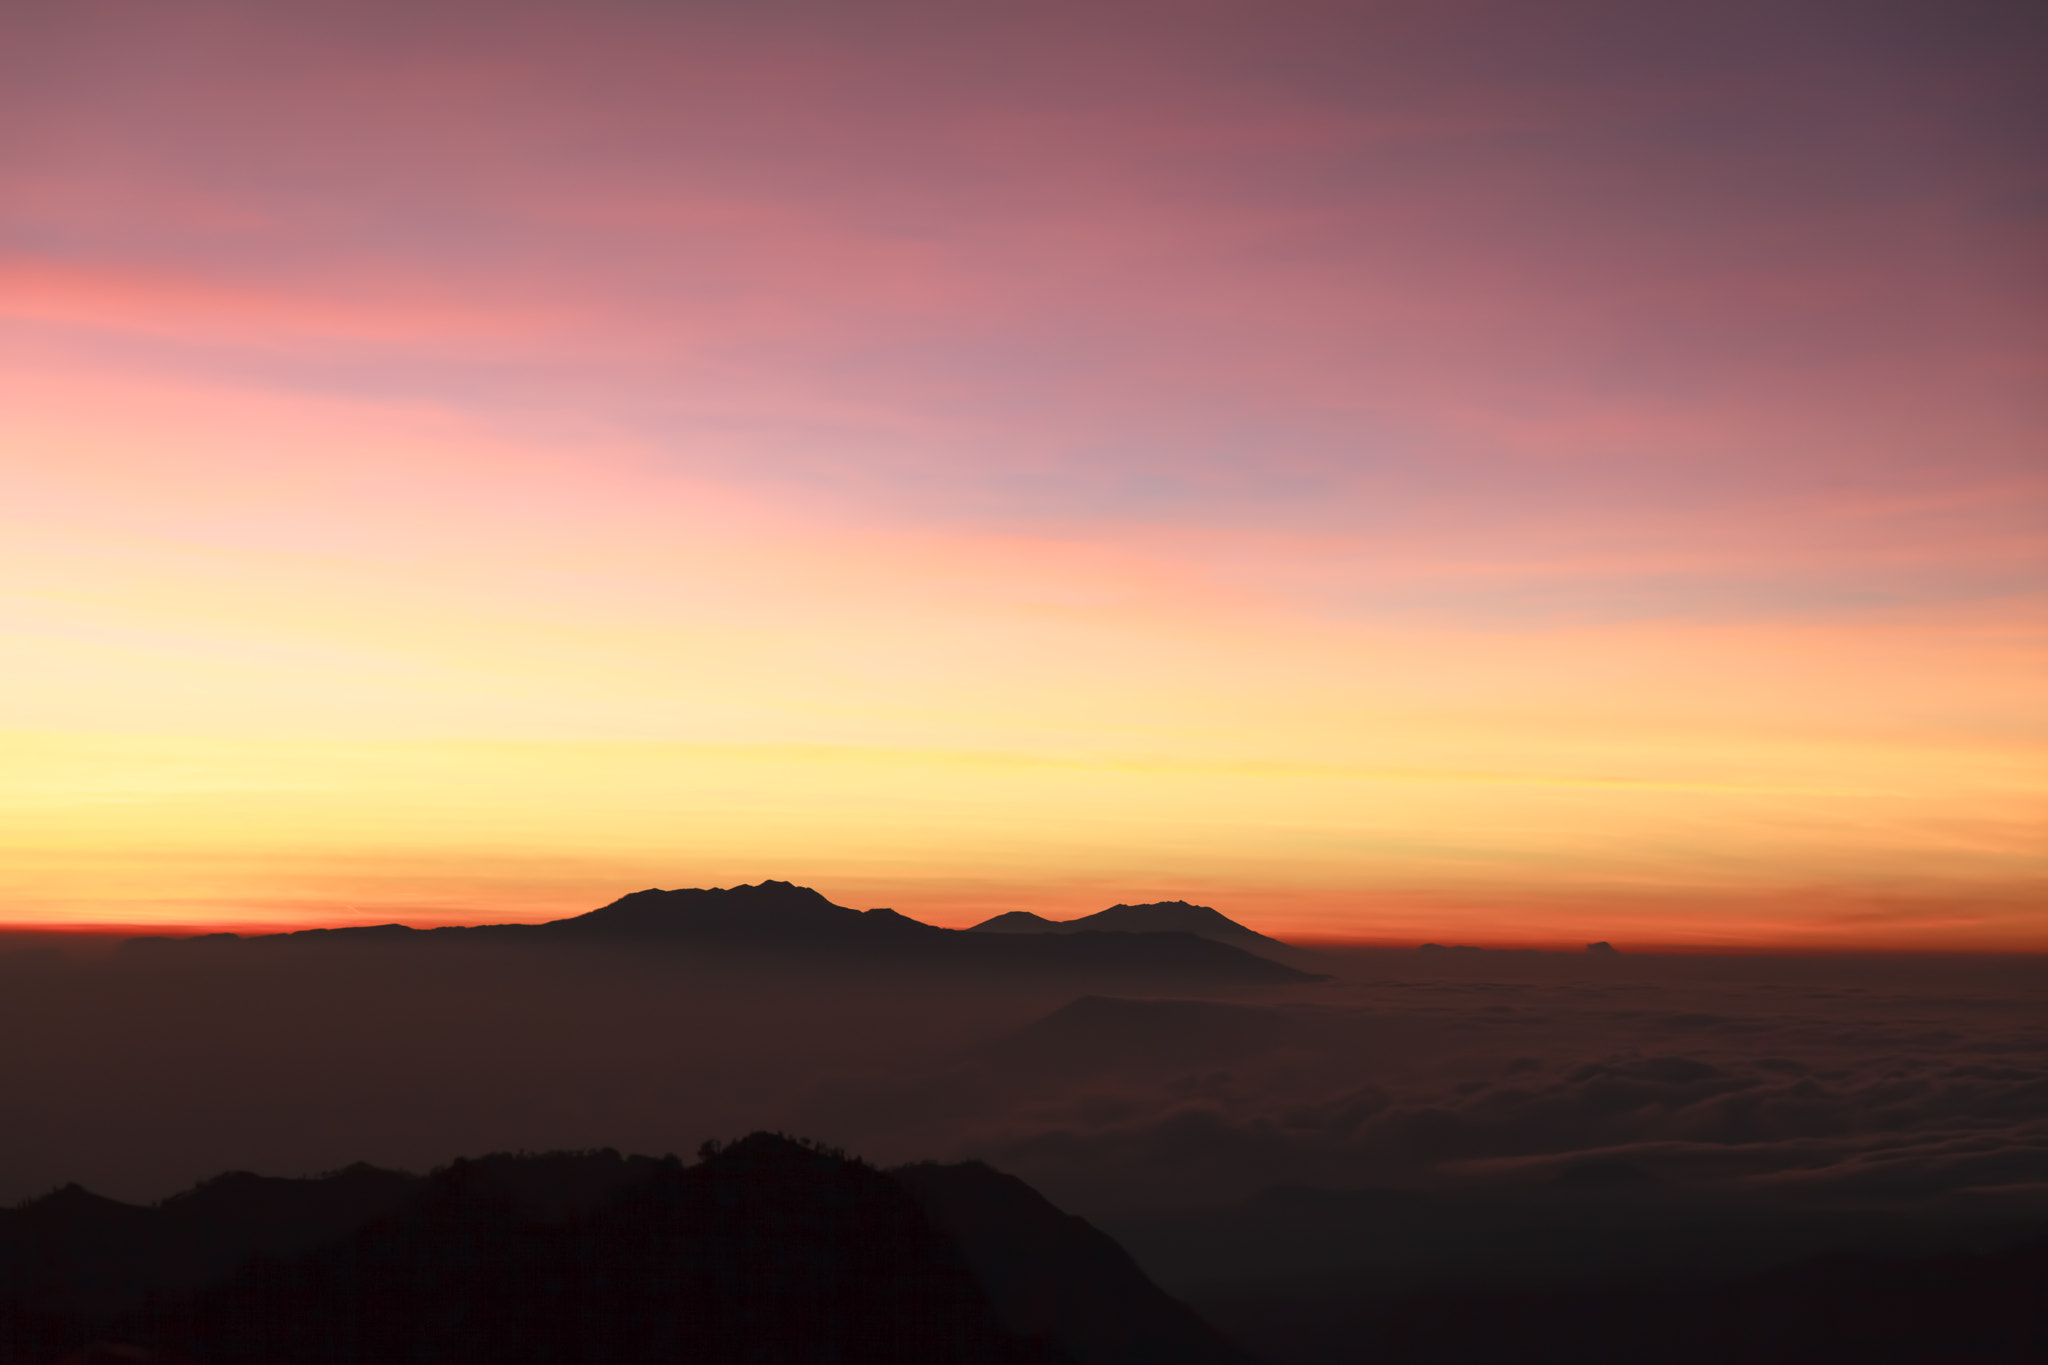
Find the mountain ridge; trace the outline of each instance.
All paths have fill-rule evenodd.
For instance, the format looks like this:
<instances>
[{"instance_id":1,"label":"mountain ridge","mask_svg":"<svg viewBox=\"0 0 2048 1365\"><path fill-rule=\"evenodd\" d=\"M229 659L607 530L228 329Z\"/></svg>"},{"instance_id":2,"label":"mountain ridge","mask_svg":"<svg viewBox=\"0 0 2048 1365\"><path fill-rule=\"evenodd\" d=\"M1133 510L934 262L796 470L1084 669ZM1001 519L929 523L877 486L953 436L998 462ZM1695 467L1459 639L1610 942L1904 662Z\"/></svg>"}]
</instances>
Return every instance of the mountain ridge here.
<instances>
[{"instance_id":1,"label":"mountain ridge","mask_svg":"<svg viewBox=\"0 0 2048 1365\"><path fill-rule=\"evenodd\" d=\"M1108 1236L1058 1209L1022 1182L977 1163L877 1169L823 1145L760 1131L729 1144L706 1143L696 1163L598 1150L460 1159L423 1177L359 1166L301 1181L227 1173L153 1206L119 1205L70 1186L0 1215L0 1360L44 1362L96 1340L201 1365L241 1360L488 1359L508 1365L563 1359L731 1361L826 1356L847 1362L917 1360L1029 1365L1249 1365L1250 1358L1151 1282ZM70 1220L74 1258L52 1265L49 1225ZM304 1211L338 1202L350 1205L344 1217L306 1226ZM82 1260L121 1282L81 1290ZM204 1275L187 1274L194 1247L211 1252ZM299 1215L298 1237L261 1236Z\"/></svg>"},{"instance_id":2,"label":"mountain ridge","mask_svg":"<svg viewBox=\"0 0 2048 1365\"><path fill-rule=\"evenodd\" d=\"M230 952L249 947L305 947L328 944L566 944L694 947L863 962L1003 974L1153 977L1272 983L1311 981L1316 976L1215 937L1179 929L1097 929L1086 934L1002 935L928 925L887 908L863 910L837 905L814 889L772 879L729 888L644 889L581 915L540 923L492 924L415 929L399 924L310 929L263 935L212 934L187 938L140 936L123 941L117 954L132 959L166 951Z\"/></svg>"},{"instance_id":3,"label":"mountain ridge","mask_svg":"<svg viewBox=\"0 0 2048 1365\"><path fill-rule=\"evenodd\" d=\"M1136 904L1120 903L1102 911L1064 921L1054 920L1026 911L1007 912L972 926L967 932L1016 935L1183 932L1259 954L1279 953L1299 954L1302 950L1232 920L1213 908L1178 900Z\"/></svg>"}]
</instances>

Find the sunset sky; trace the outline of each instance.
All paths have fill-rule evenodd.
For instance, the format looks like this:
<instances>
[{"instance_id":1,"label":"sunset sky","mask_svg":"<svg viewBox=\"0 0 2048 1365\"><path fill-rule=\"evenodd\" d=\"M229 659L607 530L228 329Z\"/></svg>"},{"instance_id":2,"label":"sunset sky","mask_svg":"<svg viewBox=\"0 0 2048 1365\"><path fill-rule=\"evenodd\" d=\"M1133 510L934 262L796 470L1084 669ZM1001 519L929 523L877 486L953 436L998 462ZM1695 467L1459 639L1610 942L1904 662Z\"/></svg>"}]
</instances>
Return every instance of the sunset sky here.
<instances>
[{"instance_id":1,"label":"sunset sky","mask_svg":"<svg viewBox=\"0 0 2048 1365\"><path fill-rule=\"evenodd\" d=\"M636 890L786 879L944 924L1184 897L1285 938L1787 949L2048 949L2048 25L2022 4L1791 2L908 3L9 0L0 88L0 922L235 927L557 918Z\"/></svg>"}]
</instances>

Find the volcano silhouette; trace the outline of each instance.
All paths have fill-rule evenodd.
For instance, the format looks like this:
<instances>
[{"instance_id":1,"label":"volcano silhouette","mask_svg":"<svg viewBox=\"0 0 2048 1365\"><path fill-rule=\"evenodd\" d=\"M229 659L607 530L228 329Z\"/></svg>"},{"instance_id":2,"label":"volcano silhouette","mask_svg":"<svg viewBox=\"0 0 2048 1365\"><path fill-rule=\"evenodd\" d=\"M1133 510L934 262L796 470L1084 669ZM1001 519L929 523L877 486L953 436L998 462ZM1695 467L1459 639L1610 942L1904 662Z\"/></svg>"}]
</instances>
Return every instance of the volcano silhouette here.
<instances>
[{"instance_id":1,"label":"volcano silhouette","mask_svg":"<svg viewBox=\"0 0 2048 1365\"><path fill-rule=\"evenodd\" d=\"M304 948L327 944L570 944L735 951L766 959L800 959L852 966L926 967L953 972L1278 983L1318 978L1221 940L1214 928L1197 934L1180 921L1237 925L1201 907L1182 907L1196 915L1153 914L1163 907L1119 907L1103 915L1136 912L1081 933L1014 934L955 930L923 923L882 907L863 911L835 904L815 890L779 880L735 887L637 891L587 914L540 924L501 924L416 930L400 924L308 930L243 939L228 933L181 939L145 937L126 940L122 951L134 956L160 952L235 952L254 947ZM1280 947L1276 942L1242 929L1251 940Z\"/></svg>"}]
</instances>

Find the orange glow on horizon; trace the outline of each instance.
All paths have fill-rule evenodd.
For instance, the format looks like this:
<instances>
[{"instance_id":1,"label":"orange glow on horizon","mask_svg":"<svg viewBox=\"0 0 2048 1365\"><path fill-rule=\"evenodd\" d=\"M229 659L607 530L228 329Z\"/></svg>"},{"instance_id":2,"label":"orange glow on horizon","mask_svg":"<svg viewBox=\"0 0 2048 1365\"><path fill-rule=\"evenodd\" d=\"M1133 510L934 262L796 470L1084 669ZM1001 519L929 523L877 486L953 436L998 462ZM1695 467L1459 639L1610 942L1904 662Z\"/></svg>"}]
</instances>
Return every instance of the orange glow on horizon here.
<instances>
[{"instance_id":1,"label":"orange glow on horizon","mask_svg":"<svg viewBox=\"0 0 2048 1365\"><path fill-rule=\"evenodd\" d=\"M2048 951L2048 518L2038 226L2007 204L2036 158L2005 133L2004 76L1825 43L1756 70L1705 66L1596 82L1537 58L1467 68L1468 33L1343 7L1171 25L1105 12L1078 45L1059 21L1019 13L993 56L987 32L919 22L885 43L733 13L604 4L472 29L229 5L110 18L90 2L51 20L53 72L0 91L15 140L0 182L0 926L449 924L579 914L633 889L783 880L954 926L1013 908L1069 917L1122 901L1188 898L1284 938L1791 951ZM1312 77L1321 48L1357 54L1356 80ZM1812 118L1811 89L1836 91L1841 114Z\"/></svg>"}]
</instances>

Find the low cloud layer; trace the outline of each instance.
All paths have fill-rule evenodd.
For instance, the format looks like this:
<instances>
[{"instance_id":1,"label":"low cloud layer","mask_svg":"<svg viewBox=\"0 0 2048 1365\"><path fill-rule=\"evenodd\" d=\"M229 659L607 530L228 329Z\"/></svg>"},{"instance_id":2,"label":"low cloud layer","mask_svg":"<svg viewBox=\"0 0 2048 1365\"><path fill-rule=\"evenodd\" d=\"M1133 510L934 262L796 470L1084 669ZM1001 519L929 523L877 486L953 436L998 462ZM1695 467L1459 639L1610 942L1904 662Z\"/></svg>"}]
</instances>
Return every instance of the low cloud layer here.
<instances>
[{"instance_id":1,"label":"low cloud layer","mask_svg":"<svg viewBox=\"0 0 2048 1365\"><path fill-rule=\"evenodd\" d=\"M1669 1259L1731 1264L1853 1246L1978 1244L2048 1220L2048 1022L2039 1010L2045 966L2031 959L1749 960L1522 954L1359 953L1325 959L1332 981L1177 998L1042 982L997 987L914 973L882 977L714 958L617 953L416 953L382 949L254 958L247 951L82 963L20 957L0 961L1 1198L23 1198L72 1179L115 1197L152 1200L224 1168L297 1175L361 1160L415 1170L481 1151L605 1146L660 1154L764 1126L807 1134L882 1161L983 1158L1114 1231L1166 1282L1189 1292L1233 1276L1378 1277Z\"/></svg>"},{"instance_id":2,"label":"low cloud layer","mask_svg":"<svg viewBox=\"0 0 2048 1365\"><path fill-rule=\"evenodd\" d=\"M952 1071L877 1096L859 1117L885 1127L894 1108L946 1097L939 1120L990 1157L1077 1203L1106 1209L1192 1204L1245 1197L1273 1184L1500 1187L1555 1181L1709 1182L1759 1194L1870 1200L1968 1199L1991 1190L2018 1199L2048 1178L2048 1027L2028 1001L2028 964L1637 960L1624 964L1545 956L1437 965L1390 954L1358 956L1314 1004L1085 1000L967 1057Z\"/></svg>"}]
</instances>

